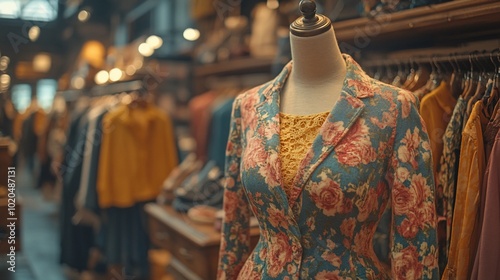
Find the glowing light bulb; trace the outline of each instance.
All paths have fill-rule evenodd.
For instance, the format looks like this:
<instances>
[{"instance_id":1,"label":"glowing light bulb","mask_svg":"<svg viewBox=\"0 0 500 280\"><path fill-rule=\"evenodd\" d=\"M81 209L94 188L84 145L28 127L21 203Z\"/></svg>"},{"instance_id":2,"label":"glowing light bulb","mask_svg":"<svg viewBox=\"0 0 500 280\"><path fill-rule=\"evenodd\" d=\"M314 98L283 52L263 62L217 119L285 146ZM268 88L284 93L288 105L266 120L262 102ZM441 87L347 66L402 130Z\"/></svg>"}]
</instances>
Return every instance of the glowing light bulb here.
<instances>
[{"instance_id":1,"label":"glowing light bulb","mask_svg":"<svg viewBox=\"0 0 500 280\"><path fill-rule=\"evenodd\" d=\"M158 36L154 35L147 37L146 44L147 44L153 49L159 49L163 44L163 40Z\"/></svg>"},{"instance_id":2,"label":"glowing light bulb","mask_svg":"<svg viewBox=\"0 0 500 280\"><path fill-rule=\"evenodd\" d=\"M199 30L191 28L188 28L183 32L183 36L186 40L191 41L195 41L199 39L200 35L201 35Z\"/></svg>"},{"instance_id":3,"label":"glowing light bulb","mask_svg":"<svg viewBox=\"0 0 500 280\"><path fill-rule=\"evenodd\" d=\"M95 79L96 84L101 85L107 83L109 79L109 73L103 69L96 74Z\"/></svg>"},{"instance_id":4,"label":"glowing light bulb","mask_svg":"<svg viewBox=\"0 0 500 280\"><path fill-rule=\"evenodd\" d=\"M145 43L141 43L138 49L139 53L145 57L150 57L154 52L154 50L149 44Z\"/></svg>"},{"instance_id":5,"label":"glowing light bulb","mask_svg":"<svg viewBox=\"0 0 500 280\"><path fill-rule=\"evenodd\" d=\"M117 68L113 68L109 73L109 79L113 82L119 81L122 77L123 76L123 72L119 69Z\"/></svg>"},{"instance_id":6,"label":"glowing light bulb","mask_svg":"<svg viewBox=\"0 0 500 280\"><path fill-rule=\"evenodd\" d=\"M78 15L78 20L81 22L85 22L90 18L90 14L89 12L85 10L81 10Z\"/></svg>"}]
</instances>

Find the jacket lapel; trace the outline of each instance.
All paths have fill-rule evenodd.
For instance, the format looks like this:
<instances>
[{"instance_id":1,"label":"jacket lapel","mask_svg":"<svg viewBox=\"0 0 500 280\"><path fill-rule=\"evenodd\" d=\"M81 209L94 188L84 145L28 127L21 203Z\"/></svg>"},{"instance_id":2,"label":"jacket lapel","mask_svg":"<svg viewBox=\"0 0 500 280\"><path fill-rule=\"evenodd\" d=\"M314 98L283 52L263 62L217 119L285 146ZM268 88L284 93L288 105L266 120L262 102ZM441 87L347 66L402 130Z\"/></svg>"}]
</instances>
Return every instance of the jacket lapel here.
<instances>
[{"instance_id":1,"label":"jacket lapel","mask_svg":"<svg viewBox=\"0 0 500 280\"><path fill-rule=\"evenodd\" d=\"M291 70L292 62L290 62L275 79L264 87L260 97L260 102L256 105L256 109L258 121L257 129L254 133L254 137L260 138L265 144L266 160L267 164L275 167L275 178L266 178L270 192L272 192L277 202L285 211L286 214L291 213L286 193L283 187L282 168L282 164L280 156L280 114L280 92ZM269 182L276 182L276 185L270 185Z\"/></svg>"},{"instance_id":2,"label":"jacket lapel","mask_svg":"<svg viewBox=\"0 0 500 280\"><path fill-rule=\"evenodd\" d=\"M308 152L301 162L294 178L293 188L290 195L290 206L293 207L294 203L300 195L306 183L309 179L311 175L316 169L328 156L349 131L351 127L362 113L365 105L362 101L343 91L339 99L330 113L327 119L321 128L313 143L312 147L309 148Z\"/></svg>"}]
</instances>

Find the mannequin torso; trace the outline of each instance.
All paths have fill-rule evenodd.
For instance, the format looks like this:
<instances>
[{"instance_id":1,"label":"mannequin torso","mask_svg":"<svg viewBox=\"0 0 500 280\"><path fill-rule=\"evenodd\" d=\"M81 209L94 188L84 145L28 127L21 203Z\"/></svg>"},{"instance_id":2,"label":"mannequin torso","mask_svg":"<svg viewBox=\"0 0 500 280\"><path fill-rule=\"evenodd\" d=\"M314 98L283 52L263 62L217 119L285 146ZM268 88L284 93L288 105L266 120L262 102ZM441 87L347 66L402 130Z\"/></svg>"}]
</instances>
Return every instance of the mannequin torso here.
<instances>
[{"instance_id":1,"label":"mannequin torso","mask_svg":"<svg viewBox=\"0 0 500 280\"><path fill-rule=\"evenodd\" d=\"M321 34L310 37L301 37L291 34L291 45L293 64L292 71L284 87L281 97L281 102L280 110L284 113L296 115L309 115L323 112L330 111L340 96L347 70L345 62L340 50L332 27L330 30Z\"/></svg>"}]
</instances>

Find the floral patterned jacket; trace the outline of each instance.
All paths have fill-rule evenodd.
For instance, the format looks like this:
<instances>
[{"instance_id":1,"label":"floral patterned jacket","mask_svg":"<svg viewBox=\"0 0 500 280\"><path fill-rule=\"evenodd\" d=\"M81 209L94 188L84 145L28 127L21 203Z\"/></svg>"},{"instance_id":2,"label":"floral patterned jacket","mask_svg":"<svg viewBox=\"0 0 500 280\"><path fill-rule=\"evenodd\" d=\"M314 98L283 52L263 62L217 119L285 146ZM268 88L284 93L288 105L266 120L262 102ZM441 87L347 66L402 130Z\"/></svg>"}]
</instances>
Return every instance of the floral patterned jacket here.
<instances>
[{"instance_id":1,"label":"floral patterned jacket","mask_svg":"<svg viewBox=\"0 0 500 280\"><path fill-rule=\"evenodd\" d=\"M292 68L291 62L275 80L240 95L234 103L230 134L226 155L226 186L224 200L225 213L221 244L218 275L220 279L439 279L438 273L435 199L430 146L427 131L418 112L415 97L410 93L369 78L350 56L344 55L348 70L341 97L332 110L309 151L301 163L294 182L290 200L282 187L280 152L280 92ZM372 245L372 238L382 213L390 201L393 221L391 231L391 268L384 267L375 256ZM250 252L249 219L252 212L258 220L261 234L259 241L254 250Z\"/></svg>"}]
</instances>

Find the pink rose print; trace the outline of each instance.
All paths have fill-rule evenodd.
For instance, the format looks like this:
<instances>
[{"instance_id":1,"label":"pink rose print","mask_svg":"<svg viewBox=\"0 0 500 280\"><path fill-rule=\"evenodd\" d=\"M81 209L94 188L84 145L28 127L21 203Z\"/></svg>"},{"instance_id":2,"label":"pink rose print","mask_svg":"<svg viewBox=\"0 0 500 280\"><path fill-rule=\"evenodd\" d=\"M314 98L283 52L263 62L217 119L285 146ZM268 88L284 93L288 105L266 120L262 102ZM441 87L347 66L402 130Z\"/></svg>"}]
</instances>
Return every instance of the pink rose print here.
<instances>
[{"instance_id":1,"label":"pink rose print","mask_svg":"<svg viewBox=\"0 0 500 280\"><path fill-rule=\"evenodd\" d=\"M398 95L398 101L402 102L401 103L402 115L403 118L407 118L410 115L411 109L412 104L416 102L414 95L410 93L402 93Z\"/></svg>"},{"instance_id":2,"label":"pink rose print","mask_svg":"<svg viewBox=\"0 0 500 280\"><path fill-rule=\"evenodd\" d=\"M311 188L311 198L315 203L322 211L324 215L329 216L333 216L338 213L342 211L343 205L344 196L343 192L338 183L330 179L327 179L318 183L314 183Z\"/></svg>"},{"instance_id":3,"label":"pink rose print","mask_svg":"<svg viewBox=\"0 0 500 280\"><path fill-rule=\"evenodd\" d=\"M291 246L287 245L289 240L288 237L285 233L281 232L275 236L271 238L271 244L274 244L269 248L268 259L268 264L267 269L270 276L276 278L280 274L281 274L286 267L286 264L292 261L292 256L293 254Z\"/></svg>"},{"instance_id":4,"label":"pink rose print","mask_svg":"<svg viewBox=\"0 0 500 280\"><path fill-rule=\"evenodd\" d=\"M401 141L401 145L398 150L398 157L402 162L411 164L413 168L417 169L418 165L416 159L419 155L419 148L421 143L421 139L419 133L419 129L415 128L413 133L408 129L405 136Z\"/></svg>"},{"instance_id":5,"label":"pink rose print","mask_svg":"<svg viewBox=\"0 0 500 280\"><path fill-rule=\"evenodd\" d=\"M266 152L261 138L253 137L248 140L248 144L245 150L244 160L243 161L244 169L249 170L247 169L255 168L259 166L259 164L264 164L267 159L267 152Z\"/></svg>"},{"instance_id":6,"label":"pink rose print","mask_svg":"<svg viewBox=\"0 0 500 280\"><path fill-rule=\"evenodd\" d=\"M264 179L265 177L266 184L271 187L279 186L280 182L280 177L279 175L281 171L280 161L278 153L275 151L271 151L267 154L268 156L264 166L261 166L259 170L259 174L263 176Z\"/></svg>"},{"instance_id":7,"label":"pink rose print","mask_svg":"<svg viewBox=\"0 0 500 280\"><path fill-rule=\"evenodd\" d=\"M323 142L327 145L332 145L338 142L340 139L344 130L345 130L343 122L337 122L333 123L328 121L323 125L321 133Z\"/></svg>"},{"instance_id":8,"label":"pink rose print","mask_svg":"<svg viewBox=\"0 0 500 280\"><path fill-rule=\"evenodd\" d=\"M375 149L372 147L369 134L369 128L365 123L365 119L359 119L352 127L346 136L341 142L335 149L339 162L345 165L352 166L356 166L362 163L367 164L375 160L377 156Z\"/></svg>"},{"instance_id":9,"label":"pink rose print","mask_svg":"<svg viewBox=\"0 0 500 280\"><path fill-rule=\"evenodd\" d=\"M259 100L259 95L257 94L257 90L252 90L246 94L246 98L244 98L241 105L242 117L242 124L244 129L249 129L254 131L256 129L258 120L258 115L255 111L255 107L257 103Z\"/></svg>"},{"instance_id":10,"label":"pink rose print","mask_svg":"<svg viewBox=\"0 0 500 280\"><path fill-rule=\"evenodd\" d=\"M419 255L415 246L409 246L398 253L394 253L397 255L393 261L393 272L397 279L422 279L423 265L418 261Z\"/></svg>"},{"instance_id":11,"label":"pink rose print","mask_svg":"<svg viewBox=\"0 0 500 280\"><path fill-rule=\"evenodd\" d=\"M330 251L325 251L321 256L324 260L329 262L332 265L336 267L340 267L342 262L341 261L340 257L334 253Z\"/></svg>"},{"instance_id":12,"label":"pink rose print","mask_svg":"<svg viewBox=\"0 0 500 280\"><path fill-rule=\"evenodd\" d=\"M410 239L414 238L417 234L419 230L419 222L417 218L415 217L411 217L409 218L405 218L401 224L397 229L400 234L404 237L408 239Z\"/></svg>"},{"instance_id":13,"label":"pink rose print","mask_svg":"<svg viewBox=\"0 0 500 280\"><path fill-rule=\"evenodd\" d=\"M237 214L238 206L237 201L238 203L238 197L237 193L233 192L225 192L224 201L224 210L226 214L225 217L225 222L230 222L234 221Z\"/></svg>"},{"instance_id":14,"label":"pink rose print","mask_svg":"<svg viewBox=\"0 0 500 280\"><path fill-rule=\"evenodd\" d=\"M269 218L269 222L276 228L281 227L286 228L287 226L287 220L285 216L284 212L281 208L281 210L277 209L275 205L271 204L268 209Z\"/></svg>"},{"instance_id":15,"label":"pink rose print","mask_svg":"<svg viewBox=\"0 0 500 280\"><path fill-rule=\"evenodd\" d=\"M361 80L354 79L350 79L348 82L348 86L350 87L354 87L354 89L356 92L358 98L365 98L372 97L374 96L374 92L369 82Z\"/></svg>"},{"instance_id":16,"label":"pink rose print","mask_svg":"<svg viewBox=\"0 0 500 280\"><path fill-rule=\"evenodd\" d=\"M394 212L397 215L408 215L412 206L412 202L414 199L413 195L410 190L410 189L401 184L399 184L394 186L393 191L393 202L392 200Z\"/></svg>"},{"instance_id":17,"label":"pink rose print","mask_svg":"<svg viewBox=\"0 0 500 280\"><path fill-rule=\"evenodd\" d=\"M339 275L339 271L322 271L315 276L315 280L340 280L345 279Z\"/></svg>"},{"instance_id":18,"label":"pink rose print","mask_svg":"<svg viewBox=\"0 0 500 280\"><path fill-rule=\"evenodd\" d=\"M359 255L364 256L369 256L371 257L373 252L373 248L371 244L372 234L371 229L368 227L362 227L360 231L355 235L354 242L355 250Z\"/></svg>"}]
</instances>

